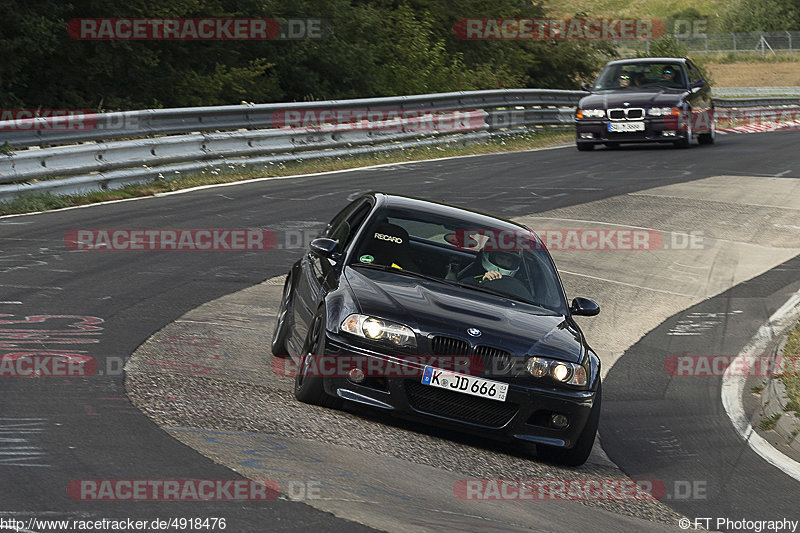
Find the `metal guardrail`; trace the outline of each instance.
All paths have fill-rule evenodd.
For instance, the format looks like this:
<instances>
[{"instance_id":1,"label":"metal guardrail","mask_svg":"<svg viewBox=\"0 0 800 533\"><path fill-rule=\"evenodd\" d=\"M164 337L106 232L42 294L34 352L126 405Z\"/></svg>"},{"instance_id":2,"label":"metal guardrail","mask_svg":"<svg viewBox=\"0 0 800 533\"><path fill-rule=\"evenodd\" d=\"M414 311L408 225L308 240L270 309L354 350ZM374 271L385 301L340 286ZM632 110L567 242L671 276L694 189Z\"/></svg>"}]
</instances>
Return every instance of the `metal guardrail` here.
<instances>
[{"instance_id":1,"label":"metal guardrail","mask_svg":"<svg viewBox=\"0 0 800 533\"><path fill-rule=\"evenodd\" d=\"M60 122L41 118L32 120L22 128L16 121L0 121L0 145L7 142L14 148L131 138L155 135L166 135L207 131L223 131L281 127L281 117L294 113L313 112L320 114L326 111L334 113L344 110L353 113L360 111L366 114L388 110L403 112L439 112L446 110L490 109L512 106L534 107L539 106L574 106L584 93L579 91L528 89L513 89L446 93L393 97L311 102L160 109L77 115L70 118L76 128L68 130L55 127Z\"/></svg>"},{"instance_id":2,"label":"metal guardrail","mask_svg":"<svg viewBox=\"0 0 800 533\"><path fill-rule=\"evenodd\" d=\"M771 96L800 97L800 86L795 86L791 87L714 87L713 92L717 97L724 98L734 98L764 96Z\"/></svg>"},{"instance_id":3,"label":"metal guardrail","mask_svg":"<svg viewBox=\"0 0 800 533\"><path fill-rule=\"evenodd\" d=\"M46 129L46 119L34 119L30 129L22 129L12 121L0 122L0 140L16 148L43 146L37 149L20 150L0 158L0 200L7 200L25 192L52 192L68 194L119 187L209 169L231 166L257 168L291 160L352 155L436 144L484 141L492 135L523 131L538 127L567 127L571 125L574 107L584 92L534 89L480 91L322 102L228 106L136 111L71 117L71 124L81 125L79 129ZM308 126L305 119L309 114L313 117ZM65 143L86 143L56 146Z\"/></svg>"},{"instance_id":4,"label":"metal guardrail","mask_svg":"<svg viewBox=\"0 0 800 533\"><path fill-rule=\"evenodd\" d=\"M573 123L574 107L585 92L532 89L513 89L322 102L230 106L134 111L83 116L72 123L94 125L90 128L69 130L37 129L8 129L17 124L0 121L0 141L17 148L45 145L0 156L0 201L8 200L26 192L79 193L174 177L185 173L233 167L260 169L280 162L325 157L339 157L448 143L465 144L484 141L493 136L529 131L534 128L570 127ZM718 107L799 105L797 98L716 99ZM309 114L312 118L310 126L303 121ZM63 143L85 143L57 146L46 146Z\"/></svg>"},{"instance_id":5,"label":"metal guardrail","mask_svg":"<svg viewBox=\"0 0 800 533\"><path fill-rule=\"evenodd\" d=\"M713 100L716 107L725 108L736 108L745 107L749 108L756 107L769 107L792 106L800 106L800 98L794 97L752 97L750 98L714 98Z\"/></svg>"}]
</instances>

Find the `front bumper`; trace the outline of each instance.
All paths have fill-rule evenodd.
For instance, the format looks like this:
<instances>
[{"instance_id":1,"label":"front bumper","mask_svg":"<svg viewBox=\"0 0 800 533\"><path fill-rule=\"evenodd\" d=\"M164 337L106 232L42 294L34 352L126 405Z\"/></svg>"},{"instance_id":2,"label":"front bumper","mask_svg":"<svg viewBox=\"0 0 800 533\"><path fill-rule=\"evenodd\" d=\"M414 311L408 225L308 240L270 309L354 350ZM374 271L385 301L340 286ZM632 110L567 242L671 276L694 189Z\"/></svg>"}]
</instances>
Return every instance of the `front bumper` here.
<instances>
[{"instance_id":1,"label":"front bumper","mask_svg":"<svg viewBox=\"0 0 800 533\"><path fill-rule=\"evenodd\" d=\"M663 118L646 118L638 121L610 121L606 119L576 119L576 143L625 143L648 142L673 142L687 138L686 128L677 120L667 121ZM610 132L607 126L611 123L624 123L627 122L644 122L644 131L630 132Z\"/></svg>"},{"instance_id":2,"label":"front bumper","mask_svg":"<svg viewBox=\"0 0 800 533\"><path fill-rule=\"evenodd\" d=\"M358 355L360 360L375 361L377 366L399 362L404 368L402 375L393 374L386 377L369 376L360 384L343 375L324 377L324 387L328 394L386 410L396 416L412 419L504 441L518 440L564 448L572 448L588 420L595 396L595 391L570 390L529 386L510 383L506 400L502 402L429 386L420 383L425 364L401 359L395 356L372 352L350 344L347 339L328 332L325 355L334 357ZM568 425L560 430L552 426L550 422L552 414L564 414L569 420Z\"/></svg>"}]
</instances>

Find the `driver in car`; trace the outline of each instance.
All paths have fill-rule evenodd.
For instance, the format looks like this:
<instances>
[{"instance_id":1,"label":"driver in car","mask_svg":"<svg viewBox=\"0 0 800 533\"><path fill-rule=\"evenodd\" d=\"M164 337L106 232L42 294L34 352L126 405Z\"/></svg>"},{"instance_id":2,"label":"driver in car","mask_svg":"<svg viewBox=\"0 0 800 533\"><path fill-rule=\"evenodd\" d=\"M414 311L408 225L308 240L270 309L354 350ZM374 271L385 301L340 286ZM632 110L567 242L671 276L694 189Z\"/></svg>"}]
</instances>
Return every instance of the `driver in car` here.
<instances>
[{"instance_id":1,"label":"driver in car","mask_svg":"<svg viewBox=\"0 0 800 533\"><path fill-rule=\"evenodd\" d=\"M500 279L505 276L513 277L519 269L521 261L521 253L508 251L482 251L477 257L475 262L462 273L461 278L462 281L473 282L478 284L488 281Z\"/></svg>"}]
</instances>

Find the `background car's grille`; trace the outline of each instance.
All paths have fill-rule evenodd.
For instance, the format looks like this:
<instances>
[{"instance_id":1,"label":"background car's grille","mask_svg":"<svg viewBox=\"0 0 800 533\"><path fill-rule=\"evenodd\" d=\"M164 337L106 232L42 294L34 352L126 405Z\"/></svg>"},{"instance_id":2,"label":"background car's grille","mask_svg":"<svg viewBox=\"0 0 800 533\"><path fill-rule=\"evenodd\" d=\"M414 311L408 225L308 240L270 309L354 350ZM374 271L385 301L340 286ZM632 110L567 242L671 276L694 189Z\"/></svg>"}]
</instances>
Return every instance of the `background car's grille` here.
<instances>
[{"instance_id":1,"label":"background car's grille","mask_svg":"<svg viewBox=\"0 0 800 533\"><path fill-rule=\"evenodd\" d=\"M472 353L468 342L458 339L440 336L436 336L432 338L432 349L433 355L468 355Z\"/></svg>"},{"instance_id":2,"label":"background car's grille","mask_svg":"<svg viewBox=\"0 0 800 533\"><path fill-rule=\"evenodd\" d=\"M616 109L608 109L608 115L609 119L614 120L641 120L644 116L644 108L618 108Z\"/></svg>"},{"instance_id":3,"label":"background car's grille","mask_svg":"<svg viewBox=\"0 0 800 533\"><path fill-rule=\"evenodd\" d=\"M418 411L490 427L501 427L508 423L515 415L518 409L517 405L473 396L441 389L419 383L415 381L407 380L405 384L409 402L412 408Z\"/></svg>"},{"instance_id":4,"label":"background car's grille","mask_svg":"<svg viewBox=\"0 0 800 533\"><path fill-rule=\"evenodd\" d=\"M513 360L510 352L487 346L475 346L475 354L480 357L483 364L484 374L494 376L498 376L506 374L511 368Z\"/></svg>"}]
</instances>

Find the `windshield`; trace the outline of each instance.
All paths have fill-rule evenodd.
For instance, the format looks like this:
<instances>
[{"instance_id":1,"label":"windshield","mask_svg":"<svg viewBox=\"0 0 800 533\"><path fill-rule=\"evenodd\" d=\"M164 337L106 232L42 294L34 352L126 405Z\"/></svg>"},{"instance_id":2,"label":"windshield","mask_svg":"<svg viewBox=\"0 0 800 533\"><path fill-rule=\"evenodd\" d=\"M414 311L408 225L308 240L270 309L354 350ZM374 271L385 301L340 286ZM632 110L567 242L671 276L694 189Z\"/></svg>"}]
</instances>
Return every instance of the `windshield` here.
<instances>
[{"instance_id":1,"label":"windshield","mask_svg":"<svg viewBox=\"0 0 800 533\"><path fill-rule=\"evenodd\" d=\"M523 228L492 226L483 217L472 220L461 218L450 218L405 209L381 211L369 222L369 226L355 245L350 262L352 266L380 266L423 275L428 278L505 296L565 314L566 306L560 282L547 252L539 239L530 231Z\"/></svg>"},{"instance_id":2,"label":"windshield","mask_svg":"<svg viewBox=\"0 0 800 533\"><path fill-rule=\"evenodd\" d=\"M607 66L598 77L594 86L594 90L634 89L660 87L669 88L686 88L686 82L681 65L674 63L655 62L655 63L613 64Z\"/></svg>"}]
</instances>

